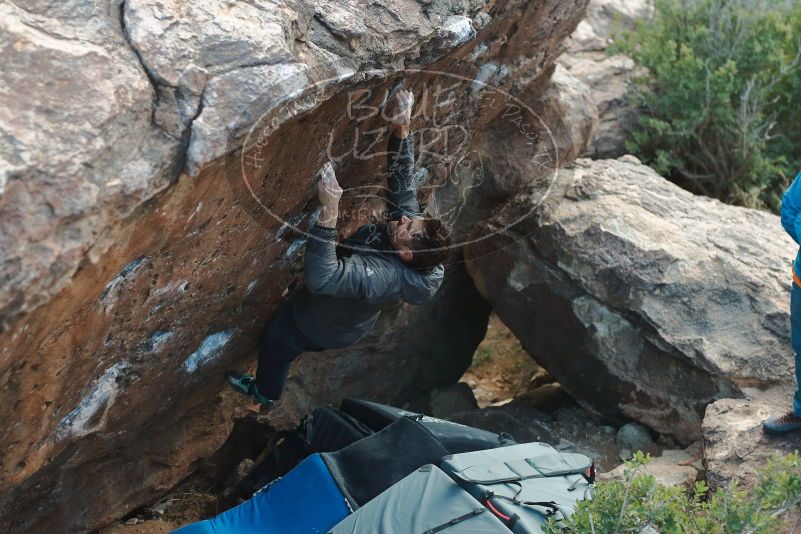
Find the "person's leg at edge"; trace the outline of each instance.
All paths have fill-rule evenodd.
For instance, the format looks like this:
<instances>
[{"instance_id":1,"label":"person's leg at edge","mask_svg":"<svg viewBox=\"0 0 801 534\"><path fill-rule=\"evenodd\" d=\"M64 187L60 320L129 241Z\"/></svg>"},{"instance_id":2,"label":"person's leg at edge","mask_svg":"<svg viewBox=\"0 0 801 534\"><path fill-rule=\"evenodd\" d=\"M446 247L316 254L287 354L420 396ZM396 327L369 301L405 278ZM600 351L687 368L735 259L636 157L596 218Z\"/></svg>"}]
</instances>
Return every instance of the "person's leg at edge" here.
<instances>
[{"instance_id":1,"label":"person's leg at edge","mask_svg":"<svg viewBox=\"0 0 801 534\"><path fill-rule=\"evenodd\" d=\"M791 341L795 356L796 391L793 400L793 407L792 411L795 416L801 418L801 288L795 283L793 283L791 293Z\"/></svg>"},{"instance_id":2,"label":"person's leg at edge","mask_svg":"<svg viewBox=\"0 0 801 534\"><path fill-rule=\"evenodd\" d=\"M779 435L801 429L801 288L793 281L791 292L790 318L791 322L791 343L795 356L795 371L797 380L796 391L793 398L792 410L785 414L768 418L763 424L763 428L766 433Z\"/></svg>"}]
</instances>

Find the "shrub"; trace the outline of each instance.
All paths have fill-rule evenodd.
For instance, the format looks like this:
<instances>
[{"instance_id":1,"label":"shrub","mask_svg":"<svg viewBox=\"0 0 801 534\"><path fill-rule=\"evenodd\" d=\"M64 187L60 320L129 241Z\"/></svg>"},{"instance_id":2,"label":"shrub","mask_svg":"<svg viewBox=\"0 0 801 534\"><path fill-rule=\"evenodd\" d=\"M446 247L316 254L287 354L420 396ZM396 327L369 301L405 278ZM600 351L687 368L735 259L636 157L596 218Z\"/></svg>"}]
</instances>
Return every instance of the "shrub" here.
<instances>
[{"instance_id":1,"label":"shrub","mask_svg":"<svg viewBox=\"0 0 801 534\"><path fill-rule=\"evenodd\" d=\"M581 502L567 523L570 532L577 534L589 533L602 534L639 532L657 532L661 534L725 534L738 533L771 534L779 532L784 522L784 514L793 509L799 510L801 502L801 456L796 453L772 458L761 472L756 486L750 492L743 491L733 484L711 492L704 482L698 482L690 493L679 487L666 487L656 483L654 477L640 473L642 466L651 459L640 452L626 465L624 482L599 482L596 487L593 500ZM549 524L548 534L565 534L556 524Z\"/></svg>"},{"instance_id":2,"label":"shrub","mask_svg":"<svg viewBox=\"0 0 801 534\"><path fill-rule=\"evenodd\" d=\"M653 17L638 22L635 29L618 36L612 51L626 53L649 73L636 77L629 97L634 111L631 137L626 148L665 176L690 190L736 204L778 210L781 193L801 167L801 0L655 0Z\"/></svg>"}]
</instances>

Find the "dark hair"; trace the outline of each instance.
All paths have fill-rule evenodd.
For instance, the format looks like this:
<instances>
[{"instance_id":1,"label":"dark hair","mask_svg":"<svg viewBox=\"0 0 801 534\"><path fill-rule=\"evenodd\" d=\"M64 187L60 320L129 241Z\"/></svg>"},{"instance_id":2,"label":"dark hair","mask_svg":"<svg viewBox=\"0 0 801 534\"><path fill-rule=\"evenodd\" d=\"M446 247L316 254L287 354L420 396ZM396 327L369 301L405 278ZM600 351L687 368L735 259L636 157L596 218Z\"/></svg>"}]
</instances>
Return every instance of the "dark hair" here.
<instances>
[{"instance_id":1,"label":"dark hair","mask_svg":"<svg viewBox=\"0 0 801 534\"><path fill-rule=\"evenodd\" d=\"M445 261L449 252L450 242L450 237L446 228L439 219L424 219L424 232L412 240L410 248L413 252L413 257L407 263L414 268L422 270L428 270Z\"/></svg>"}]
</instances>

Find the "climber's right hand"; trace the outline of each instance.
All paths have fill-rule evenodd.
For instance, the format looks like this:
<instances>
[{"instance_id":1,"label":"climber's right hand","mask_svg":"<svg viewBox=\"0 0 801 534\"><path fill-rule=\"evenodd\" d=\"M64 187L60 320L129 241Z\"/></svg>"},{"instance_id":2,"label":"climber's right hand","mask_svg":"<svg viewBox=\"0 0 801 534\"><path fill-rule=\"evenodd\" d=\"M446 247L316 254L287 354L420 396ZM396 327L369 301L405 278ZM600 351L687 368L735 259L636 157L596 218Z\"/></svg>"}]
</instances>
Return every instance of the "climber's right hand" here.
<instances>
[{"instance_id":1,"label":"climber's right hand","mask_svg":"<svg viewBox=\"0 0 801 534\"><path fill-rule=\"evenodd\" d=\"M322 207L322 211L318 221L318 225L329 227L335 227L338 214L338 207L343 191L337 180L333 166L329 161L321 169L318 174L318 198Z\"/></svg>"}]
</instances>

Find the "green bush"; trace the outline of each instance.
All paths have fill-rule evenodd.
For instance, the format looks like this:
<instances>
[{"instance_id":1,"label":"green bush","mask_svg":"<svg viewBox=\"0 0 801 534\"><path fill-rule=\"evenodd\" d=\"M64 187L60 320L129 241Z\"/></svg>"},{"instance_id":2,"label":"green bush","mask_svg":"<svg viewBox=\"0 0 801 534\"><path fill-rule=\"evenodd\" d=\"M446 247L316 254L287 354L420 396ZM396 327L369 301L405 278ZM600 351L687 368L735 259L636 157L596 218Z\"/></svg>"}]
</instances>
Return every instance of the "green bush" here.
<instances>
[{"instance_id":1,"label":"green bush","mask_svg":"<svg viewBox=\"0 0 801 534\"><path fill-rule=\"evenodd\" d=\"M737 533L774 534L780 531L785 519L784 514L792 509L801 510L801 457L796 453L772 458L761 472L756 486L746 493L734 484L710 492L705 483L697 482L693 491L689 492L679 487L669 488L658 484L652 476L639 473L642 466L651 459L640 452L626 465L624 482L598 482L593 499L579 504L576 512L567 523L570 532L577 534L590 533L600 534L648 532L647 527L661 534L724 534ZM564 534L564 530L552 523L548 529L548 534Z\"/></svg>"},{"instance_id":2,"label":"green bush","mask_svg":"<svg viewBox=\"0 0 801 534\"><path fill-rule=\"evenodd\" d=\"M653 17L639 22L634 30L618 36L612 51L626 53L649 72L634 79L631 94L633 131L626 148L665 176L690 190L736 204L778 210L781 193L801 167L801 0L655 0Z\"/></svg>"}]
</instances>

